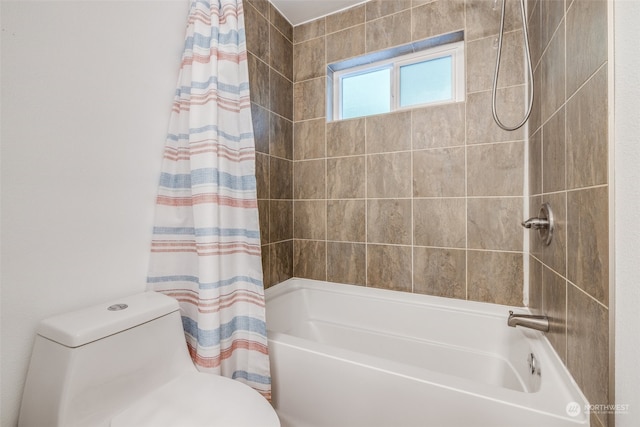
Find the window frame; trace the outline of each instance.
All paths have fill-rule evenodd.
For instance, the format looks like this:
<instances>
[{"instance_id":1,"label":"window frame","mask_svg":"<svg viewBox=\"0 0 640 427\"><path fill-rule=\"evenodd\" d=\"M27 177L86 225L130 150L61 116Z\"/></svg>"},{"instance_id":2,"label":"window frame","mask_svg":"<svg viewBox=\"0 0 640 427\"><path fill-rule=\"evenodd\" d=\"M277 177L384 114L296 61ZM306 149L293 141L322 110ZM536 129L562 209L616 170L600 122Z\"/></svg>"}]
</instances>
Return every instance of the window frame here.
<instances>
[{"instance_id":1,"label":"window frame","mask_svg":"<svg viewBox=\"0 0 640 427\"><path fill-rule=\"evenodd\" d=\"M390 72L390 88L391 92L389 113L427 106L439 105L464 101L465 97L465 73L464 40L441 45L420 51L395 56L391 58L356 66L346 68L333 73L332 114L332 121L353 119L366 116L357 116L346 119L342 119L342 79L389 68ZM405 107L400 107L400 67L416 64L450 56L452 60L451 70L452 74L452 99L410 105Z\"/></svg>"}]
</instances>

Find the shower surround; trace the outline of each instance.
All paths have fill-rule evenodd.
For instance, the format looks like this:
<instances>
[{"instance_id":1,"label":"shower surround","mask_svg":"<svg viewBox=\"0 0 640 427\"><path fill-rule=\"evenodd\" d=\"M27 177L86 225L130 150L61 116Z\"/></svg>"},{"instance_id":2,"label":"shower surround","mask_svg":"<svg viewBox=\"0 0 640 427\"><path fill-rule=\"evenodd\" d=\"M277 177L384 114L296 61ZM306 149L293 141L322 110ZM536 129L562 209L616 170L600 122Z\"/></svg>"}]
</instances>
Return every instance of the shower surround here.
<instances>
[{"instance_id":1,"label":"shower surround","mask_svg":"<svg viewBox=\"0 0 640 427\"><path fill-rule=\"evenodd\" d=\"M387 1L370 2L294 28L293 52L294 100L294 164L293 183L294 205L294 276L511 305L523 305L523 231L518 222L523 218L525 131L504 132L493 123L490 107L492 77L496 51L493 47L499 28L500 14L484 1L467 2L446 0L433 2ZM466 101L349 120L326 122L327 64L460 30L465 33L466 77ZM524 82L521 20L517 3L509 2L503 62L498 93L500 112L513 122L524 113Z\"/></svg>"},{"instance_id":2,"label":"shower surround","mask_svg":"<svg viewBox=\"0 0 640 427\"><path fill-rule=\"evenodd\" d=\"M548 338L592 404L609 404L608 198L607 161L607 9L605 0L528 0L528 17L535 82L535 104L528 128L509 133L499 129L491 117L491 87L500 14L488 0L374 1L292 28L273 6L263 0L249 0L245 3L254 125L256 134L258 189L265 283L269 286L293 276L510 305L523 305L525 258L529 265L529 306L551 316L552 328ZM466 101L350 120L326 122L327 64L372 52L459 30L464 30L466 65ZM498 93L500 117L508 124L522 118L526 98L519 2L508 0L505 41ZM528 250L519 221L536 215L542 201L550 202L559 221L553 243L543 249L532 232ZM592 426L608 425L607 415L592 413ZM526 197L531 211L523 211Z\"/></svg>"}]
</instances>

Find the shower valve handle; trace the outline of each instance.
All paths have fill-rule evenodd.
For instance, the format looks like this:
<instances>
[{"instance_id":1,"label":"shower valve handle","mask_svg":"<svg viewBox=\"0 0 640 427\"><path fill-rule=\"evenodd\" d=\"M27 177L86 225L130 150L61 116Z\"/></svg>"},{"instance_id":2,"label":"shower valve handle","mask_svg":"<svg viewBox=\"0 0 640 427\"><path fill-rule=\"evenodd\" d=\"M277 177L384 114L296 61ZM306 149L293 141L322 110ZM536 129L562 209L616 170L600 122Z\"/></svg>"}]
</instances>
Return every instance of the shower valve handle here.
<instances>
[{"instance_id":1,"label":"shower valve handle","mask_svg":"<svg viewBox=\"0 0 640 427\"><path fill-rule=\"evenodd\" d=\"M528 229L532 229L537 230L540 238L545 245L549 245L551 243L554 230L554 216L549 203L543 203L539 212L538 217L533 217L521 223L522 226Z\"/></svg>"},{"instance_id":2,"label":"shower valve handle","mask_svg":"<svg viewBox=\"0 0 640 427\"><path fill-rule=\"evenodd\" d=\"M532 228L537 230L541 229L545 229L549 228L549 222L547 219L535 217L533 217L521 223L524 228L530 229Z\"/></svg>"}]
</instances>

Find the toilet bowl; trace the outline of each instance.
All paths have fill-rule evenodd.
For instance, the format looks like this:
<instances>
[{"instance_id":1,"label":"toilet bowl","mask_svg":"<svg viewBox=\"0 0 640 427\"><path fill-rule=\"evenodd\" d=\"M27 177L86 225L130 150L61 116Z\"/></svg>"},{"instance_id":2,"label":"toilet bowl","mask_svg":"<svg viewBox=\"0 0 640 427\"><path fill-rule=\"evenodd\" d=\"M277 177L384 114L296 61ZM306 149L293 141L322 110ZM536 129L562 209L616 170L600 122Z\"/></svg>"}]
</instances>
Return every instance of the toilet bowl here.
<instances>
[{"instance_id":1,"label":"toilet bowl","mask_svg":"<svg viewBox=\"0 0 640 427\"><path fill-rule=\"evenodd\" d=\"M27 376L19 417L19 427L59 426L64 427L206 427L280 427L276 413L264 397L246 385L228 378L198 372L188 354L177 301L159 293L147 292L104 304L46 319L39 324Z\"/></svg>"}]
</instances>

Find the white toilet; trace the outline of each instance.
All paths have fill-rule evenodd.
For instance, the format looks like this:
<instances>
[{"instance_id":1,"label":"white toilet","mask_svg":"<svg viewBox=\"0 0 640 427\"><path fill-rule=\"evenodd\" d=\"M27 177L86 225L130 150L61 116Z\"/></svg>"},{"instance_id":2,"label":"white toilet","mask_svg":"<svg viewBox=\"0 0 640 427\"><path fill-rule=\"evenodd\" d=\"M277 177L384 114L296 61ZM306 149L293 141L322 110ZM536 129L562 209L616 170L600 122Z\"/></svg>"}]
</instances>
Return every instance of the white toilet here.
<instances>
[{"instance_id":1,"label":"white toilet","mask_svg":"<svg viewBox=\"0 0 640 427\"><path fill-rule=\"evenodd\" d=\"M187 350L177 301L159 293L147 292L119 300L47 319L39 324L23 396L19 420L19 427L100 427L104 426L121 427L279 427L280 423L274 409L258 392L240 382L223 377L198 372L192 362Z\"/></svg>"}]
</instances>

